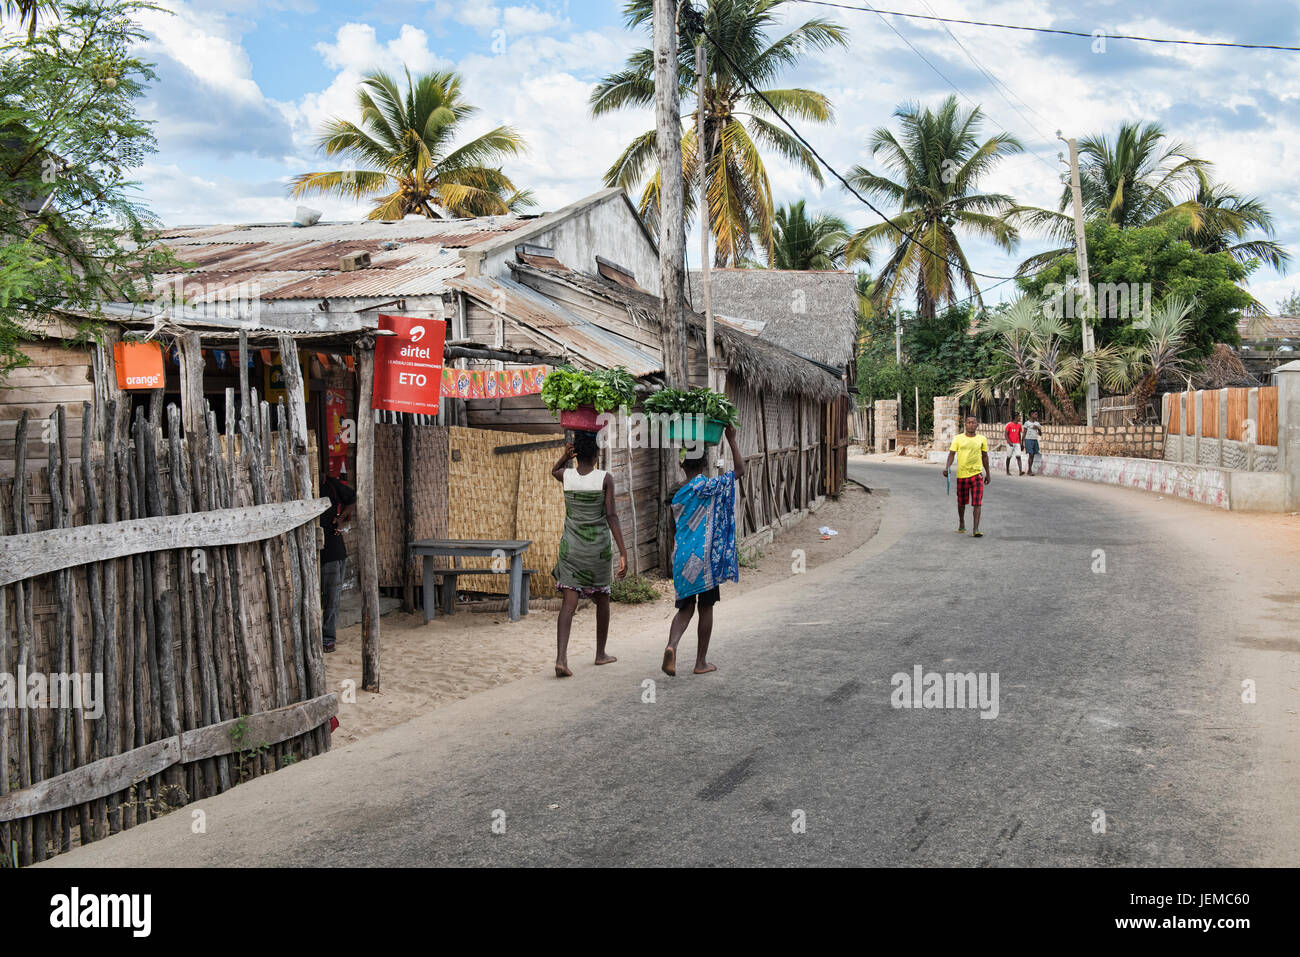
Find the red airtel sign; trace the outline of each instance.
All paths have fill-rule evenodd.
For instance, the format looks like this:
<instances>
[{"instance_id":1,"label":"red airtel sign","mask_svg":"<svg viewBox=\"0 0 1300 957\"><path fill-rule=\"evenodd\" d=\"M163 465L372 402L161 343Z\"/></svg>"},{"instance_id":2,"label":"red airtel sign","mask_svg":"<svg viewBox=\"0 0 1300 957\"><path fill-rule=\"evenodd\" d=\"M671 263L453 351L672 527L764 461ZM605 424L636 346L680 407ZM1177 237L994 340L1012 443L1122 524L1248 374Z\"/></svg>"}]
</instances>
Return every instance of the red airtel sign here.
<instances>
[{"instance_id":1,"label":"red airtel sign","mask_svg":"<svg viewBox=\"0 0 1300 957\"><path fill-rule=\"evenodd\" d=\"M443 320L407 317L381 314L378 318L378 329L391 331L394 335L381 335L376 339L373 408L390 411L434 415L438 413L446 327Z\"/></svg>"}]
</instances>

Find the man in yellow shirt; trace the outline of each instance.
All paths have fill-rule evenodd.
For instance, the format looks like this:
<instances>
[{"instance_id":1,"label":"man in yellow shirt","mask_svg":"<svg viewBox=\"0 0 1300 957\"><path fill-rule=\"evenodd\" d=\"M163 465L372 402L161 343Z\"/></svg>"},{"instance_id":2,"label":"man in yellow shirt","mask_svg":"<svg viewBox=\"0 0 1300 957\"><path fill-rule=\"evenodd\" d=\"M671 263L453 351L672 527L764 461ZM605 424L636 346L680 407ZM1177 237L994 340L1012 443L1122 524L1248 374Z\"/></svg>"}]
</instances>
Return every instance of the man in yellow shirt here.
<instances>
[{"instance_id":1,"label":"man in yellow shirt","mask_svg":"<svg viewBox=\"0 0 1300 957\"><path fill-rule=\"evenodd\" d=\"M957 474L959 527L957 532L965 534L965 508L968 503L972 506L973 520L973 537L983 537L979 529L984 485L991 481L987 439L977 433L977 420L975 416L968 416L965 421L965 432L956 436L951 443L944 473L947 477L955 457L957 461Z\"/></svg>"}]
</instances>

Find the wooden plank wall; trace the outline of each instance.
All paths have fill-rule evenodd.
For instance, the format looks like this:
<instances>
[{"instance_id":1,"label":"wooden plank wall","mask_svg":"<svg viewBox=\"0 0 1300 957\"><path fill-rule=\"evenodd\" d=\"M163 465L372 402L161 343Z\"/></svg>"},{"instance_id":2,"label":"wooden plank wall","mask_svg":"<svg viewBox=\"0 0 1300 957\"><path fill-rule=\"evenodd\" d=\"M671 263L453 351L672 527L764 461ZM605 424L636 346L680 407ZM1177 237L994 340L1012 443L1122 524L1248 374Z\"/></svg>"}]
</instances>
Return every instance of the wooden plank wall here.
<instances>
[{"instance_id":1,"label":"wooden plank wall","mask_svg":"<svg viewBox=\"0 0 1300 957\"><path fill-rule=\"evenodd\" d=\"M97 721L76 708L0 709L0 796L15 782L19 788L167 738L325 694L314 522L268 540L243 545L146 553L78 566L0 588L0 671L14 673L20 661L29 673L102 675L104 712ZM0 535L314 497L312 444L303 422L290 434L283 406L274 412L264 401L242 440L230 415L227 435L217 435L213 416L203 431L182 437L180 410L172 404L89 442L88 459L72 464L71 420L83 421L91 406L63 410L63 430L53 426L37 463L26 459L27 443L17 444L11 477L0 481ZM245 741L232 756L190 762L163 775L144 776L125 791L36 817L0 822L0 846L24 865L143 822L168 809L224 790L243 779L328 748L328 725L269 748ZM44 420L22 416L10 434L40 432Z\"/></svg>"},{"instance_id":2,"label":"wooden plank wall","mask_svg":"<svg viewBox=\"0 0 1300 957\"><path fill-rule=\"evenodd\" d=\"M40 343L25 343L18 349L31 359L31 364L11 371L0 382L0 475L12 477L14 464L14 432L22 413L26 411L35 424L29 433L27 462L30 469L38 469L47 459L48 417L61 405L65 407L70 457L75 460L80 460L81 411L83 402L95 403L95 392L92 380L92 348L87 346Z\"/></svg>"}]
</instances>

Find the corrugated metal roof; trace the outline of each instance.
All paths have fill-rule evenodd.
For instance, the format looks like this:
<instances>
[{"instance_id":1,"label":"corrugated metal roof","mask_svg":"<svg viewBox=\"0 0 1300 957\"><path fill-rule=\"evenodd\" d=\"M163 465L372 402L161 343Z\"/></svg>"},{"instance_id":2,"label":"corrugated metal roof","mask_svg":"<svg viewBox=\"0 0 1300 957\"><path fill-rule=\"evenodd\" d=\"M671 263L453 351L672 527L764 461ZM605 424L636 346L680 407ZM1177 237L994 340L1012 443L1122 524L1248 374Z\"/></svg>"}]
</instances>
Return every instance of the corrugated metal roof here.
<instances>
[{"instance_id":1,"label":"corrugated metal roof","mask_svg":"<svg viewBox=\"0 0 1300 957\"><path fill-rule=\"evenodd\" d=\"M633 376L640 377L664 371L661 359L639 349L629 341L580 317L532 289L510 279L484 277L472 279L461 278L450 280L447 285L464 292L523 326L547 335L575 355L598 368L625 367Z\"/></svg>"},{"instance_id":2,"label":"corrugated metal roof","mask_svg":"<svg viewBox=\"0 0 1300 957\"><path fill-rule=\"evenodd\" d=\"M461 249L511 233L536 219L514 215L450 220L408 219L394 222L370 221L319 224L306 227L277 224L220 225L171 228L159 234L180 261L190 265L184 271L156 276L155 290L183 281L189 298L197 298L188 290L196 284L203 286L202 298L214 302L235 293L243 295L256 283L256 295L265 300L307 300L438 295L446 290L446 280L464 274ZM370 264L363 269L345 272L340 269L341 258L356 251L370 254Z\"/></svg>"}]
</instances>

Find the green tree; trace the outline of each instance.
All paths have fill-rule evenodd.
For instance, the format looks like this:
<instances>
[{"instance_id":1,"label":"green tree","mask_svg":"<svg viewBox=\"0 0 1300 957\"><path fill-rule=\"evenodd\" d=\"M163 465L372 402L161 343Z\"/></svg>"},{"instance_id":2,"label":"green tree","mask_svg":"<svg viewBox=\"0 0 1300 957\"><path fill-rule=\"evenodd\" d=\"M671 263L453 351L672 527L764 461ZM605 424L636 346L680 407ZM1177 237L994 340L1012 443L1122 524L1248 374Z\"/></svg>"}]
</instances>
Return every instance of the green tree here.
<instances>
[{"instance_id":1,"label":"green tree","mask_svg":"<svg viewBox=\"0 0 1300 957\"><path fill-rule=\"evenodd\" d=\"M708 208L717 266L733 265L753 256L754 238L771 261L773 238L773 202L763 151L770 150L801 169L820 185L824 180L815 157L780 125L763 99L753 93L727 59L734 61L782 114L794 122L830 123L834 116L828 97L811 89L775 87L782 73L798 65L809 53L848 43L846 30L826 18L814 17L772 40L771 35L791 5L788 0L708 0L704 13L706 31L718 40L726 56L710 46L703 104ZM605 184L640 193L638 208L651 231L658 230L660 177L655 156L657 134L652 130L635 137L606 173ZM645 108L654 103L653 51L647 47L632 53L623 70L603 78L589 97L593 117L628 107ZM693 112L682 116L687 123L681 142L688 220L694 216L699 192L698 149L695 124L700 105ZM698 75L693 38L680 30L678 62L681 101L694 100ZM650 28L654 0L629 0L623 9L629 29Z\"/></svg>"},{"instance_id":2,"label":"green tree","mask_svg":"<svg viewBox=\"0 0 1300 957\"><path fill-rule=\"evenodd\" d=\"M1300 291L1293 291L1290 295L1278 301L1277 306L1277 314L1282 315L1295 316L1300 315Z\"/></svg>"},{"instance_id":3,"label":"green tree","mask_svg":"<svg viewBox=\"0 0 1300 957\"><path fill-rule=\"evenodd\" d=\"M46 14L57 16L60 5L56 0L4 0L1 9L6 20L17 19L17 25L20 29L26 26L29 39L35 38L39 18Z\"/></svg>"},{"instance_id":4,"label":"green tree","mask_svg":"<svg viewBox=\"0 0 1300 957\"><path fill-rule=\"evenodd\" d=\"M1258 198L1239 195L1225 184L1213 182L1203 170L1197 169L1197 191L1192 200L1198 210L1197 223L1189 229L1188 239L1195 248L1208 252L1228 252L1241 263L1257 259L1279 270L1284 269L1291 257L1285 248L1271 238L1274 234L1273 216ZM1248 239L1248 234L1256 229L1268 238Z\"/></svg>"},{"instance_id":5,"label":"green tree","mask_svg":"<svg viewBox=\"0 0 1300 957\"><path fill-rule=\"evenodd\" d=\"M155 74L137 54L145 35L133 18L140 11L157 7L127 0L94 0L62 4L44 28L0 43L0 299L0 372L26 361L16 346L52 314L83 317L85 334L91 334L103 301L138 301L156 271L173 266L173 256L155 240L156 218L132 197L135 184L128 177L156 147L149 125L136 115L136 101Z\"/></svg>"},{"instance_id":6,"label":"green tree","mask_svg":"<svg viewBox=\"0 0 1300 957\"><path fill-rule=\"evenodd\" d=\"M774 216L772 255L769 264L771 268L787 270L833 270L843 267L849 233L847 225L840 217L824 212L810 216L802 199L788 205L777 208Z\"/></svg>"},{"instance_id":7,"label":"green tree","mask_svg":"<svg viewBox=\"0 0 1300 957\"><path fill-rule=\"evenodd\" d=\"M877 277L877 297L887 310L909 284L915 287L915 307L922 316L933 317L941 303L956 303L959 284L979 302L978 284L959 242L958 230L987 239L1009 252L1018 244L1018 231L1005 217L1016 204L1007 194L981 192L979 184L1006 156L1024 149L1014 137L1003 132L981 139L982 113L977 107L962 111L953 95L934 110L907 103L894 111L902 129L899 136L886 127L875 130L868 144L871 155L880 160L882 173L856 165L846 177L856 190L890 203L893 223L881 222L857 231L848 245L848 261L865 261L877 245L891 250Z\"/></svg>"},{"instance_id":8,"label":"green tree","mask_svg":"<svg viewBox=\"0 0 1300 957\"><path fill-rule=\"evenodd\" d=\"M1195 249L1187 239L1188 220L1176 217L1161 224L1126 229L1099 221L1089 222L1085 231L1091 281L1097 285L1114 284L1135 290L1144 306L1173 297L1196 303L1190 317L1187 337L1192 357L1209 356L1216 342L1240 345L1237 324L1243 313L1259 304L1241 285L1257 265L1257 261L1239 262L1228 251L1212 253ZM1077 268L1073 250L1059 255L1034 276L1018 280L1021 289L1043 305L1056 299L1064 288L1077 282ZM1125 347L1141 345L1145 337L1135 322L1145 319L1145 309L1131 308L1128 315L1100 315L1093 323L1098 345L1109 344ZM1080 317L1064 316L1072 343L1081 341Z\"/></svg>"},{"instance_id":9,"label":"green tree","mask_svg":"<svg viewBox=\"0 0 1300 957\"><path fill-rule=\"evenodd\" d=\"M407 69L404 91L390 75L377 71L366 74L356 94L361 124L338 118L328 121L318 137L318 147L326 156L348 158L351 168L299 174L292 182L291 195L297 197L319 194L375 203L367 218L390 220L414 213L431 218L505 214L535 204L529 191L520 191L497 164L524 151L524 142L516 130L502 125L472 140L455 145L467 119L479 111L463 99L460 79L454 72L437 72L413 78Z\"/></svg>"},{"instance_id":10,"label":"green tree","mask_svg":"<svg viewBox=\"0 0 1300 957\"><path fill-rule=\"evenodd\" d=\"M1183 371L1189 344L1187 339L1194 303L1177 296L1171 296L1158 305L1143 326L1141 343L1130 350L1127 376L1134 384L1130 397L1135 409L1135 420L1144 418L1147 404L1155 393L1161 378L1170 373Z\"/></svg>"}]
</instances>

